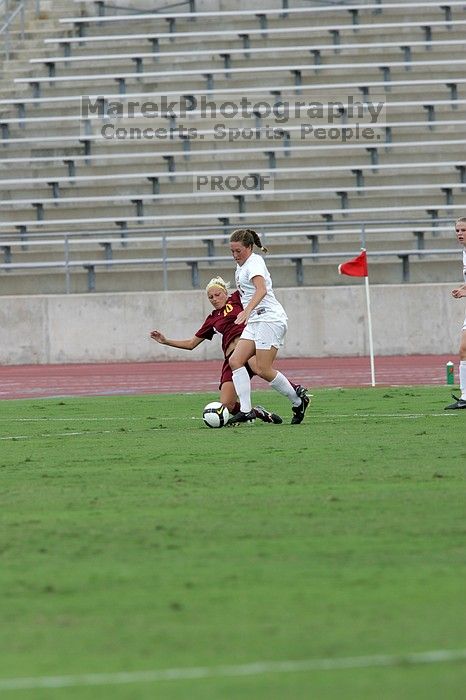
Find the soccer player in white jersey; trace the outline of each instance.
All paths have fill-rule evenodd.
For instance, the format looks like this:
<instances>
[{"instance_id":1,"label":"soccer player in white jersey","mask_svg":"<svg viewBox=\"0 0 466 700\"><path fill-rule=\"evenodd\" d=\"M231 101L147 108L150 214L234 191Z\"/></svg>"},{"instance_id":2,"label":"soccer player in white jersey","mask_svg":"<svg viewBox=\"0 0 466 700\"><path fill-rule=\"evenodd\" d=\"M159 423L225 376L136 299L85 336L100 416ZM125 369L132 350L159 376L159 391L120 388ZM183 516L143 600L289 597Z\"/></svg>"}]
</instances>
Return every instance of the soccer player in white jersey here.
<instances>
[{"instance_id":1,"label":"soccer player in white jersey","mask_svg":"<svg viewBox=\"0 0 466 700\"><path fill-rule=\"evenodd\" d=\"M234 386L240 402L240 411L230 419L230 423L248 422L254 419L251 400L251 380L246 368L247 360L256 355L256 373L267 381L271 387L289 399L292 405L292 425L301 423L310 401L305 388L298 384L295 388L284 375L272 366L280 346L282 346L287 329L287 317L285 311L274 295L270 274L262 257L252 251L255 244L263 253L268 251L263 246L257 233L251 229L238 229L230 236L230 248L237 265L235 275L236 285L240 293L243 309L234 323L246 325L230 359Z\"/></svg>"},{"instance_id":2,"label":"soccer player in white jersey","mask_svg":"<svg viewBox=\"0 0 466 700\"><path fill-rule=\"evenodd\" d=\"M459 366L460 388L461 393L460 397L453 396L455 402L445 407L446 410L455 409L466 409L466 316L463 323L460 344L459 356L460 362ZM466 217L461 217L456 222L455 229L458 242L463 246L463 272L464 284L453 290L452 291L452 296L457 299L466 297Z\"/></svg>"}]
</instances>

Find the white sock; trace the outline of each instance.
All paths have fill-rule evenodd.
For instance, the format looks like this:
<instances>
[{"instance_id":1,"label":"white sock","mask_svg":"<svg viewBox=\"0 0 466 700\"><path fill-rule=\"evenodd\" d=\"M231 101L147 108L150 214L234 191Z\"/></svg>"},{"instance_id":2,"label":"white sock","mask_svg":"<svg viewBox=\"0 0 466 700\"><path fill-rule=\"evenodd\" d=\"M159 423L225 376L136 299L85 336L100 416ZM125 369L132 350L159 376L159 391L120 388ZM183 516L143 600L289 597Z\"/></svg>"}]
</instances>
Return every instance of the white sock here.
<instances>
[{"instance_id":1,"label":"white sock","mask_svg":"<svg viewBox=\"0 0 466 700\"><path fill-rule=\"evenodd\" d=\"M276 376L269 384L271 387L280 393L285 396L291 401L293 406L296 407L301 404L301 398L298 397L295 390L292 386L289 381L284 375L279 372L278 371Z\"/></svg>"},{"instance_id":2,"label":"white sock","mask_svg":"<svg viewBox=\"0 0 466 700\"><path fill-rule=\"evenodd\" d=\"M244 366L232 371L233 384L240 402L240 410L245 413L249 413L252 409L251 396L251 383L249 375L245 367Z\"/></svg>"},{"instance_id":3,"label":"white sock","mask_svg":"<svg viewBox=\"0 0 466 700\"><path fill-rule=\"evenodd\" d=\"M460 385L461 393L461 399L466 400L466 361L462 360L464 361L460 361L459 370Z\"/></svg>"}]
</instances>

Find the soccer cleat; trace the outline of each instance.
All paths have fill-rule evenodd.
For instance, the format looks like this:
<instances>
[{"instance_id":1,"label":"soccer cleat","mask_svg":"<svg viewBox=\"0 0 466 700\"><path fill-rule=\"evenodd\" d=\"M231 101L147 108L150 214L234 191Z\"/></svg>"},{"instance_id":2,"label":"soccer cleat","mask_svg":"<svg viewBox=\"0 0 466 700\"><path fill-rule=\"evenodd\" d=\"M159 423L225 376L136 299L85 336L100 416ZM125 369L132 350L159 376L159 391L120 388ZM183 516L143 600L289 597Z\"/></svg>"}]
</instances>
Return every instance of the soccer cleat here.
<instances>
[{"instance_id":1,"label":"soccer cleat","mask_svg":"<svg viewBox=\"0 0 466 700\"><path fill-rule=\"evenodd\" d=\"M303 386L299 385L296 388L296 393L301 400L301 404L296 407L292 407L293 417L292 415L291 424L299 424L303 421L305 413L310 403L310 399L307 394L307 390Z\"/></svg>"},{"instance_id":2,"label":"soccer cleat","mask_svg":"<svg viewBox=\"0 0 466 700\"><path fill-rule=\"evenodd\" d=\"M447 406L446 406L444 410L462 409L466 409L466 400L463 399L452 394L452 396L455 400L455 402Z\"/></svg>"},{"instance_id":3,"label":"soccer cleat","mask_svg":"<svg viewBox=\"0 0 466 700\"><path fill-rule=\"evenodd\" d=\"M254 422L256 418L256 414L253 408L252 410L247 413L240 411L229 418L227 425L232 425L240 423L250 423Z\"/></svg>"},{"instance_id":4,"label":"soccer cleat","mask_svg":"<svg viewBox=\"0 0 466 700\"><path fill-rule=\"evenodd\" d=\"M280 424L283 422L282 418L277 414L268 411L263 407L258 405L253 408L253 412L254 411L257 418L267 423Z\"/></svg>"}]
</instances>

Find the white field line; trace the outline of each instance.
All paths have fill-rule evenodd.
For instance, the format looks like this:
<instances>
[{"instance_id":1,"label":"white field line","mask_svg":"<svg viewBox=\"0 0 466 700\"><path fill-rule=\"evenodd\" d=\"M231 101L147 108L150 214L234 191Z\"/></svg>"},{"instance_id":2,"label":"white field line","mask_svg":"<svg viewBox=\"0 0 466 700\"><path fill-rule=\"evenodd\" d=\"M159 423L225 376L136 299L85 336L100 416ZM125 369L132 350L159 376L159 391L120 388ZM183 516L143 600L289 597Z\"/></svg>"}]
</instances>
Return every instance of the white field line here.
<instances>
[{"instance_id":1,"label":"white field line","mask_svg":"<svg viewBox=\"0 0 466 700\"><path fill-rule=\"evenodd\" d=\"M125 416L121 417L73 417L68 418L62 417L51 417L43 416L45 417L33 418L0 418L0 422L20 422L63 421L67 422L76 421L122 421L145 420L147 419L144 417L138 418L133 416L129 417Z\"/></svg>"},{"instance_id":2,"label":"white field line","mask_svg":"<svg viewBox=\"0 0 466 700\"><path fill-rule=\"evenodd\" d=\"M389 413L385 414L379 413L365 413L343 414L312 414L312 410L308 416L315 420L320 420L321 418L326 422L328 419L349 418L411 418L442 417L450 417L455 414L453 412L445 413L447 412L439 413Z\"/></svg>"},{"instance_id":3,"label":"white field line","mask_svg":"<svg viewBox=\"0 0 466 700\"><path fill-rule=\"evenodd\" d=\"M109 433L114 433L117 431L109 430L104 431L85 431L60 433L56 433L32 435L6 436L0 437L0 440L24 440L38 438L46 438L63 437L85 435L97 435Z\"/></svg>"},{"instance_id":4,"label":"white field line","mask_svg":"<svg viewBox=\"0 0 466 700\"><path fill-rule=\"evenodd\" d=\"M185 416L173 417L164 417L162 416L150 417L143 416L139 417L132 416L110 417L79 417L59 417L21 418L0 418L0 422L23 423L48 421L46 422L60 421L64 422L81 421L118 421L123 422L132 421L161 420L165 421L184 420L203 420L198 416L192 416L189 418ZM403 418L438 417L445 417L452 416L454 412L428 413L358 413L340 414L312 413L312 409L310 415L314 419L343 418Z\"/></svg>"},{"instance_id":5,"label":"white field line","mask_svg":"<svg viewBox=\"0 0 466 700\"><path fill-rule=\"evenodd\" d=\"M415 419L431 417L453 417L453 412L449 413L443 413L395 414L348 414L328 415L324 414L312 416L312 422L325 423L332 423L340 419L345 419L360 418L364 419L393 418L402 418ZM0 436L0 441L12 441L42 438L48 438L78 436L88 436L120 433L120 430L103 430L101 431L69 431L62 433L49 433L33 435L26 435ZM139 420L135 417L127 418L96 418L82 419L78 418L66 419L11 419L11 422L23 422L45 420L62 420L66 421L77 420L117 420L123 422L130 420ZM164 422L172 420L182 420L184 418L170 417L153 420L161 420ZM202 421L202 418L194 416L183 420L189 420ZM165 428L159 428L151 427L151 431L165 430ZM145 418L141 418L140 420L148 420ZM0 419L4 420L8 422L8 419Z\"/></svg>"},{"instance_id":6,"label":"white field line","mask_svg":"<svg viewBox=\"0 0 466 700\"><path fill-rule=\"evenodd\" d=\"M207 667L175 668L147 671L104 673L22 678L13 678L0 680L0 692L4 691L45 688L58 688L84 686L97 686L166 681L187 680L210 678L255 676L273 673L284 673L337 670L354 668L387 667L452 662L466 660L466 648L457 650L440 650L394 655L379 655L352 657L278 661L262 661L249 664Z\"/></svg>"},{"instance_id":7,"label":"white field line","mask_svg":"<svg viewBox=\"0 0 466 700\"><path fill-rule=\"evenodd\" d=\"M93 436L107 434L118 434L116 433L125 434L118 430L104 430L102 431L69 431L62 433L49 433L33 435L0 436L0 440L5 440L15 441L42 438L50 439L51 438L77 436ZM165 430L165 428L151 428L151 432L156 431Z\"/></svg>"}]
</instances>

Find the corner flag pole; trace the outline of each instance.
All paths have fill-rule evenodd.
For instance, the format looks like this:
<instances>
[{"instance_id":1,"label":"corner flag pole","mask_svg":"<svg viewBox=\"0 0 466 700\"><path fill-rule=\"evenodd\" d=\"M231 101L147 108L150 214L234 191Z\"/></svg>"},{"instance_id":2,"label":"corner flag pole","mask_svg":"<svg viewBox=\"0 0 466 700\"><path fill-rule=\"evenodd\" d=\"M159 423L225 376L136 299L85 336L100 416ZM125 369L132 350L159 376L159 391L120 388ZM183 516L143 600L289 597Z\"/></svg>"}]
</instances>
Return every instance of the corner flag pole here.
<instances>
[{"instance_id":1,"label":"corner flag pole","mask_svg":"<svg viewBox=\"0 0 466 700\"><path fill-rule=\"evenodd\" d=\"M339 274L344 274L349 276L364 277L365 281L367 315L369 338L370 365L371 371L371 386L375 387L375 377L374 354L372 327L372 322L370 300L369 275L367 261L367 253L365 248L363 247L360 254L356 257L339 265L338 270Z\"/></svg>"},{"instance_id":2,"label":"corner flag pole","mask_svg":"<svg viewBox=\"0 0 466 700\"><path fill-rule=\"evenodd\" d=\"M371 379L371 386L374 387L375 385L375 376L374 353L373 340L372 325L371 308L370 301L369 280L368 275L365 278L366 304L367 308L368 329L369 335L369 347L370 357Z\"/></svg>"}]
</instances>

